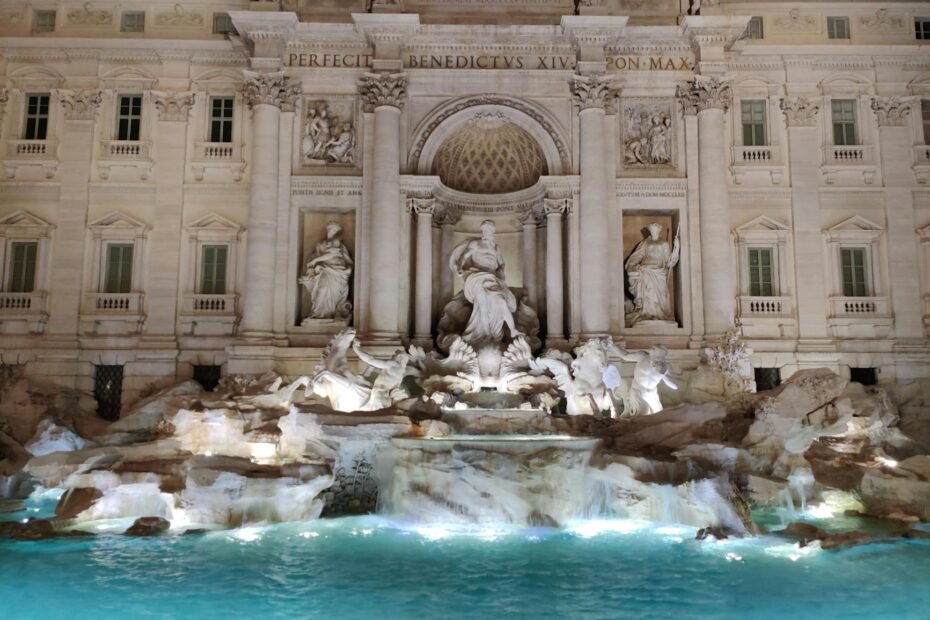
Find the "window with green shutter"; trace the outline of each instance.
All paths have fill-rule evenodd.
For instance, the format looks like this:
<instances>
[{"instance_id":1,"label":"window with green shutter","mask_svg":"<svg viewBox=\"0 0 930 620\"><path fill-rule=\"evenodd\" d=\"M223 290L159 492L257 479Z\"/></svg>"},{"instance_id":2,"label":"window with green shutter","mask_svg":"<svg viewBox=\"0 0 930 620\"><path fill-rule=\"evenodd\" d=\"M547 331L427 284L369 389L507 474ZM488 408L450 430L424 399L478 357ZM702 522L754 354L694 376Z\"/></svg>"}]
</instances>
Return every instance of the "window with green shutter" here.
<instances>
[{"instance_id":1,"label":"window with green shutter","mask_svg":"<svg viewBox=\"0 0 930 620\"><path fill-rule=\"evenodd\" d=\"M226 293L226 279L228 247L224 245L207 245L202 247L202 261L200 293L219 295Z\"/></svg>"},{"instance_id":2,"label":"window with green shutter","mask_svg":"<svg viewBox=\"0 0 930 620\"><path fill-rule=\"evenodd\" d=\"M745 100L741 102L741 111L743 134L743 146L763 146L767 145L766 124L766 100Z\"/></svg>"},{"instance_id":3,"label":"window with green shutter","mask_svg":"<svg viewBox=\"0 0 930 620\"><path fill-rule=\"evenodd\" d=\"M858 144L858 140L856 128L856 113L855 108L856 104L856 100L839 99L831 101L834 145L841 146L849 146Z\"/></svg>"},{"instance_id":4,"label":"window with green shutter","mask_svg":"<svg viewBox=\"0 0 930 620\"><path fill-rule=\"evenodd\" d=\"M749 248L750 296L757 297L770 297L775 295L773 281L773 252L771 248Z\"/></svg>"},{"instance_id":5,"label":"window with green shutter","mask_svg":"<svg viewBox=\"0 0 930 620\"><path fill-rule=\"evenodd\" d=\"M107 245L106 268L103 293L130 293L132 288L133 250L133 244L115 243Z\"/></svg>"},{"instance_id":6,"label":"window with green shutter","mask_svg":"<svg viewBox=\"0 0 930 620\"><path fill-rule=\"evenodd\" d=\"M38 242L12 242L11 247L10 275L8 292L25 293L33 292L35 287L35 280Z\"/></svg>"},{"instance_id":7,"label":"window with green shutter","mask_svg":"<svg viewBox=\"0 0 930 620\"><path fill-rule=\"evenodd\" d=\"M868 296L866 273L866 252L865 248L841 248L841 263L842 273L843 295L849 297L863 297Z\"/></svg>"}]
</instances>

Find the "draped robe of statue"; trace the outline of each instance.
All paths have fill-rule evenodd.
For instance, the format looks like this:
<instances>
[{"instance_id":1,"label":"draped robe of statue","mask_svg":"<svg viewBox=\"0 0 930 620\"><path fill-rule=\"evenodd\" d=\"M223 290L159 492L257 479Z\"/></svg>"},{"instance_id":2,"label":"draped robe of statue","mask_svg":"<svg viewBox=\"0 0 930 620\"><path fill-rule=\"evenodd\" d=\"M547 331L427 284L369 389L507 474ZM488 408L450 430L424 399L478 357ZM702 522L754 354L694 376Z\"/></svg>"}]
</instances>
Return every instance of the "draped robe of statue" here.
<instances>
[{"instance_id":1,"label":"draped robe of statue","mask_svg":"<svg viewBox=\"0 0 930 620\"><path fill-rule=\"evenodd\" d=\"M533 310L520 301L504 280L504 258L494 238L494 223L486 220L481 226L482 237L468 240L453 249L449 261L450 270L464 279L463 289L447 305L439 325L439 335L437 342L442 350L448 350L454 340L459 337L472 346L487 344L501 344L525 334L534 348L539 345L536 335L539 328L538 318Z\"/></svg>"},{"instance_id":2,"label":"draped robe of statue","mask_svg":"<svg viewBox=\"0 0 930 620\"><path fill-rule=\"evenodd\" d=\"M659 225L652 224L650 228L651 236L641 241L634 249L625 263L629 281L629 289L634 299L634 311L626 318L630 325L646 320L667 321L675 321L671 285L671 271L679 261L679 245L677 237L673 248L667 241L658 238ZM654 233L653 226L658 228Z\"/></svg>"},{"instance_id":3,"label":"draped robe of statue","mask_svg":"<svg viewBox=\"0 0 930 620\"><path fill-rule=\"evenodd\" d=\"M329 224L327 228L327 238L317 243L311 256L306 265L304 276L299 280L305 287L310 297L310 318L321 319L344 318L351 312L351 306L348 301L349 285L353 267L353 260L348 249L340 237L342 230L337 224Z\"/></svg>"}]
</instances>

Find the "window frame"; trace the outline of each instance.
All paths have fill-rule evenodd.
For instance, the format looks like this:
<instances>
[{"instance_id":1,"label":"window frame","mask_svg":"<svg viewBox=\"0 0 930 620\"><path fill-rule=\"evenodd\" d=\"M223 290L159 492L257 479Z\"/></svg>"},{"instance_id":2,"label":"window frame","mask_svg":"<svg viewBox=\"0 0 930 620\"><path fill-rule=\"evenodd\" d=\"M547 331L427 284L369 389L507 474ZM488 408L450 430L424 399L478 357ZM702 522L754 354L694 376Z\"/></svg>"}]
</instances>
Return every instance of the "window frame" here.
<instances>
[{"instance_id":1,"label":"window frame","mask_svg":"<svg viewBox=\"0 0 930 620\"><path fill-rule=\"evenodd\" d=\"M747 245L747 253L746 262L748 274L748 297L779 297L778 276L778 253L776 245L764 245L756 243ZM764 290L765 283L760 279L759 285L761 290L757 293L753 291L753 279L754 273L752 257L754 252L764 252L768 254L769 260L769 280L768 284L769 290L768 294Z\"/></svg>"},{"instance_id":2,"label":"window frame","mask_svg":"<svg viewBox=\"0 0 930 620\"><path fill-rule=\"evenodd\" d=\"M140 34L145 32L146 20L146 11L124 11L121 13L120 24L120 32L130 34ZM141 24L127 24L127 18L141 18Z\"/></svg>"},{"instance_id":3,"label":"window frame","mask_svg":"<svg viewBox=\"0 0 930 620\"><path fill-rule=\"evenodd\" d=\"M826 24L827 36L829 40L851 40L850 25L850 20L848 16L826 16ZM836 26L842 24L843 28L843 32L838 32ZM842 34L846 36L838 36Z\"/></svg>"},{"instance_id":4,"label":"window frame","mask_svg":"<svg viewBox=\"0 0 930 620\"><path fill-rule=\"evenodd\" d=\"M864 264L867 298L884 298L887 294L885 289L886 269L886 260L884 246L885 229L864 217L855 215L824 231L826 259L831 272L832 290L831 298L845 298L844 277L841 251L845 248L866 248Z\"/></svg>"},{"instance_id":5,"label":"window frame","mask_svg":"<svg viewBox=\"0 0 930 620\"><path fill-rule=\"evenodd\" d=\"M41 93L26 93L24 97L23 112L22 135L22 140L44 141L48 139L49 129L51 114L51 93L39 92ZM31 99L45 97L45 112L43 115L41 110L42 102L37 103L38 112L30 113ZM33 132L29 131L31 121L36 121ZM44 119L44 125L40 124ZM30 133L35 134L30 137ZM40 138L38 134L42 134Z\"/></svg>"},{"instance_id":6,"label":"window frame","mask_svg":"<svg viewBox=\"0 0 930 620\"><path fill-rule=\"evenodd\" d=\"M33 34L52 33L56 31L57 25L57 10L53 9L33 9L32 16L31 31Z\"/></svg>"},{"instance_id":7,"label":"window frame","mask_svg":"<svg viewBox=\"0 0 930 620\"><path fill-rule=\"evenodd\" d=\"M760 98L746 98L740 100L740 137L743 146L754 147L771 146L771 141L768 126L768 107L769 103L768 99ZM747 121L745 120L747 103L753 108L757 104L761 105L761 111L762 115L761 122L753 122L751 119L748 125L753 127L760 126L762 134L762 141L758 144L754 129L752 143L747 143L746 138ZM750 109L750 116L756 113L754 110Z\"/></svg>"},{"instance_id":8,"label":"window frame","mask_svg":"<svg viewBox=\"0 0 930 620\"><path fill-rule=\"evenodd\" d=\"M838 97L834 97L830 99L831 106L830 108L831 116L830 121L831 139L834 146L861 146L862 137L859 125L859 115L857 110L859 103L858 98ZM850 104L851 120L837 120L837 104ZM842 135L844 136L841 140L837 140L839 134L837 132L838 126L846 127L851 125L853 134L851 142L844 128Z\"/></svg>"},{"instance_id":9,"label":"window frame","mask_svg":"<svg viewBox=\"0 0 930 620\"><path fill-rule=\"evenodd\" d=\"M207 137L207 143L232 144L236 142L236 99L235 95L209 95L207 101ZM228 116L215 116L216 110L214 106L214 102L221 102L228 103ZM214 140L214 126L215 122L220 129L220 140ZM225 133L224 126L228 131L228 139L226 139ZM227 110L223 109L221 112L226 115Z\"/></svg>"},{"instance_id":10,"label":"window frame","mask_svg":"<svg viewBox=\"0 0 930 620\"><path fill-rule=\"evenodd\" d=\"M736 246L734 256L738 257L738 284L739 296L748 298L757 297L792 297L792 283L789 275L792 269L792 254L789 247L791 229L786 225L766 216L760 216L733 230L733 235ZM768 249L771 253L771 277L772 295L752 296L751 280L750 249Z\"/></svg>"},{"instance_id":11,"label":"window frame","mask_svg":"<svg viewBox=\"0 0 930 620\"><path fill-rule=\"evenodd\" d=\"M930 40L930 17L919 16L915 16L914 20L915 32L915 40L921 41Z\"/></svg>"},{"instance_id":12,"label":"window frame","mask_svg":"<svg viewBox=\"0 0 930 620\"><path fill-rule=\"evenodd\" d=\"M121 93L116 96L115 113L116 122L115 125L115 141L137 142L142 141L143 132L144 102L144 95L140 93ZM133 113L132 109L126 114L123 113L123 101L132 98L138 98L138 113ZM125 134L123 131L123 121L126 121L126 129ZM136 136L132 138L134 128Z\"/></svg>"},{"instance_id":13,"label":"window frame","mask_svg":"<svg viewBox=\"0 0 930 620\"><path fill-rule=\"evenodd\" d=\"M754 40L759 40L764 39L764 22L763 17L758 15L751 17L747 25L747 39ZM758 26L757 30L754 33L754 25Z\"/></svg>"},{"instance_id":14,"label":"window frame","mask_svg":"<svg viewBox=\"0 0 930 620\"><path fill-rule=\"evenodd\" d=\"M871 297L872 290L869 273L870 269L869 249L867 246L850 244L844 244L839 246L840 286L843 297ZM861 283L854 277L849 280L850 289L847 289L847 285L846 270L847 268L845 259L847 255L852 256L853 251L861 256L862 263L858 266L861 270ZM857 292L857 288L861 286L861 293ZM851 269L857 266L851 265Z\"/></svg>"},{"instance_id":15,"label":"window frame","mask_svg":"<svg viewBox=\"0 0 930 620\"><path fill-rule=\"evenodd\" d=\"M230 288L230 266L229 259L232 253L229 242L225 243L207 241L198 244L199 252L196 269L197 273L196 295L228 295ZM205 272L207 264L206 255L208 249L218 249L220 248L224 249L224 263L223 268L222 291L205 291ZM218 280L214 279L213 283L214 288ZM216 274L214 269L214 278Z\"/></svg>"},{"instance_id":16,"label":"window frame","mask_svg":"<svg viewBox=\"0 0 930 620\"><path fill-rule=\"evenodd\" d=\"M134 241L114 240L108 240L103 243L102 258L104 262L101 271L101 277L98 289L99 293L111 295L128 294L133 293L136 287L134 282L136 257L136 249ZM109 290L110 279L111 251L118 247L123 248L130 247L130 258L128 272L128 285L125 290ZM121 285L122 278L117 281L117 288L124 288ZM120 273L121 276L125 274Z\"/></svg>"},{"instance_id":17,"label":"window frame","mask_svg":"<svg viewBox=\"0 0 930 620\"><path fill-rule=\"evenodd\" d=\"M40 240L36 239L11 239L9 242L9 259L5 268L4 280L5 279L3 291L13 293L31 294L36 292L39 275L40 247ZM32 278L28 285L24 281L22 287L15 286L16 253L17 247L26 247L31 246L33 250Z\"/></svg>"},{"instance_id":18,"label":"window frame","mask_svg":"<svg viewBox=\"0 0 930 620\"><path fill-rule=\"evenodd\" d=\"M236 30L233 22L228 12L222 11L213 13L212 18L212 33L225 35L232 34L236 34ZM228 28L224 29L218 29L219 22L225 22L228 24Z\"/></svg>"}]
</instances>

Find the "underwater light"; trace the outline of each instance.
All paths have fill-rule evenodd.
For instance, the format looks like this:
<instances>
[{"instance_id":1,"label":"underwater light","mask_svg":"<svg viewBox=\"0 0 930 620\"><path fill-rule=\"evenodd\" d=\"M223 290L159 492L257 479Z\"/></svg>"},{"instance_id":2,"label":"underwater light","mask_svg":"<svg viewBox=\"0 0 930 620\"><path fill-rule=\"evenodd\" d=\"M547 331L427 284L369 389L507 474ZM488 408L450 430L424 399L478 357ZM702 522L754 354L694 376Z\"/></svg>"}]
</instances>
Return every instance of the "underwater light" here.
<instances>
[{"instance_id":1,"label":"underwater light","mask_svg":"<svg viewBox=\"0 0 930 620\"><path fill-rule=\"evenodd\" d=\"M415 532L427 540L433 542L441 540L451 535L451 532L447 529L437 526L425 526L414 528Z\"/></svg>"},{"instance_id":2,"label":"underwater light","mask_svg":"<svg viewBox=\"0 0 930 620\"><path fill-rule=\"evenodd\" d=\"M645 528L646 524L641 522L630 520L593 520L576 523L567 528L570 533L577 535L583 538L591 538L606 533L627 534L641 530Z\"/></svg>"},{"instance_id":3,"label":"underwater light","mask_svg":"<svg viewBox=\"0 0 930 620\"><path fill-rule=\"evenodd\" d=\"M877 456L876 459L880 464L887 467L894 468L898 466L898 461L894 459L888 457L882 456Z\"/></svg>"},{"instance_id":4,"label":"underwater light","mask_svg":"<svg viewBox=\"0 0 930 620\"><path fill-rule=\"evenodd\" d=\"M236 539L246 543L254 542L261 539L263 531L263 528L255 527L245 527L231 533L231 536Z\"/></svg>"}]
</instances>

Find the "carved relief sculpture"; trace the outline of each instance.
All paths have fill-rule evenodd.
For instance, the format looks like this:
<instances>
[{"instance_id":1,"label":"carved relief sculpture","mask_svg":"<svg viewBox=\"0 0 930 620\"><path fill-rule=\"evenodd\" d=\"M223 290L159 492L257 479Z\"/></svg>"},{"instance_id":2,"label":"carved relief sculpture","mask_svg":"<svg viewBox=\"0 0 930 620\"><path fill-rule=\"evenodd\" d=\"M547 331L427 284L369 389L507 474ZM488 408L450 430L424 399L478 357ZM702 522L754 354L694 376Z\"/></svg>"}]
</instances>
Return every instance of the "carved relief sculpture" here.
<instances>
[{"instance_id":1,"label":"carved relief sculpture","mask_svg":"<svg viewBox=\"0 0 930 620\"><path fill-rule=\"evenodd\" d=\"M395 74L366 74L359 80L359 90L366 112L373 112L378 106L389 106L403 109L406 93L406 75L402 73Z\"/></svg>"},{"instance_id":2,"label":"carved relief sculpture","mask_svg":"<svg viewBox=\"0 0 930 620\"><path fill-rule=\"evenodd\" d=\"M93 120L97 109L102 100L102 93L99 91L75 90L65 91L63 90L58 92L58 98L63 108L64 114L66 120Z\"/></svg>"},{"instance_id":3,"label":"carved relief sculpture","mask_svg":"<svg viewBox=\"0 0 930 620\"><path fill-rule=\"evenodd\" d=\"M678 85L677 90L677 96L681 102L686 114L696 114L709 109L721 109L725 112L729 109L732 103L732 91L729 83L714 77L709 78L697 76L685 86Z\"/></svg>"},{"instance_id":4,"label":"carved relief sculpture","mask_svg":"<svg viewBox=\"0 0 930 620\"><path fill-rule=\"evenodd\" d=\"M820 28L819 20L816 16L808 14L802 14L799 8L792 8L786 16L779 17L774 20L775 29L784 32L818 32Z\"/></svg>"},{"instance_id":5,"label":"carved relief sculpture","mask_svg":"<svg viewBox=\"0 0 930 620\"><path fill-rule=\"evenodd\" d=\"M95 10L90 2L83 4L81 9L69 11L67 15L69 25L91 26L109 25L113 23L113 13L105 10Z\"/></svg>"},{"instance_id":6,"label":"carved relief sculpture","mask_svg":"<svg viewBox=\"0 0 930 620\"><path fill-rule=\"evenodd\" d=\"M601 75L586 76L582 75L574 75L571 84L571 89L576 103L584 110L591 108L606 108L615 96L611 76Z\"/></svg>"},{"instance_id":7,"label":"carved relief sculpture","mask_svg":"<svg viewBox=\"0 0 930 620\"><path fill-rule=\"evenodd\" d=\"M186 9L180 4L175 4L172 11L159 13L155 18L155 24L162 26L183 26L187 27L200 26L204 25L204 19L203 15Z\"/></svg>"},{"instance_id":8,"label":"carved relief sculpture","mask_svg":"<svg viewBox=\"0 0 930 620\"><path fill-rule=\"evenodd\" d=\"M874 16L864 16L860 17L860 23L864 30L871 32L885 32L900 31L905 29L905 21L903 17L889 14L888 9L881 8L877 10Z\"/></svg>"},{"instance_id":9,"label":"carved relief sculpture","mask_svg":"<svg viewBox=\"0 0 930 620\"><path fill-rule=\"evenodd\" d=\"M651 104L635 104L624 108L624 167L662 166L671 164L672 154L671 127L671 112L668 106L659 106Z\"/></svg>"},{"instance_id":10,"label":"carved relief sculpture","mask_svg":"<svg viewBox=\"0 0 930 620\"><path fill-rule=\"evenodd\" d=\"M626 314L627 327L631 327L642 321L675 322L675 318L672 300L672 270L679 261L680 251L679 233L677 231L672 245L660 237L662 226L656 222L648 225L649 236L638 244L626 260L625 269L627 274L629 291L633 298L632 311Z\"/></svg>"},{"instance_id":11,"label":"carved relief sculpture","mask_svg":"<svg viewBox=\"0 0 930 620\"><path fill-rule=\"evenodd\" d=\"M318 243L305 266L305 270L299 281L305 288L310 298L309 319L345 319L351 315L352 304L348 299L353 266L353 260L342 238L343 227L333 221L326 226L326 238Z\"/></svg>"},{"instance_id":12,"label":"carved relief sculpture","mask_svg":"<svg viewBox=\"0 0 930 620\"><path fill-rule=\"evenodd\" d=\"M284 72L261 73L252 71L243 71L245 82L245 99L250 108L259 105L272 105L284 109L289 106L293 106L295 100L299 95L300 90L299 85L290 82Z\"/></svg>"},{"instance_id":13,"label":"carved relief sculpture","mask_svg":"<svg viewBox=\"0 0 930 620\"><path fill-rule=\"evenodd\" d=\"M356 132L350 118L343 118L334 114L330 110L330 103L323 101L316 101L307 103L307 113L304 128L304 136L302 148L304 161L310 164L355 164Z\"/></svg>"}]
</instances>

